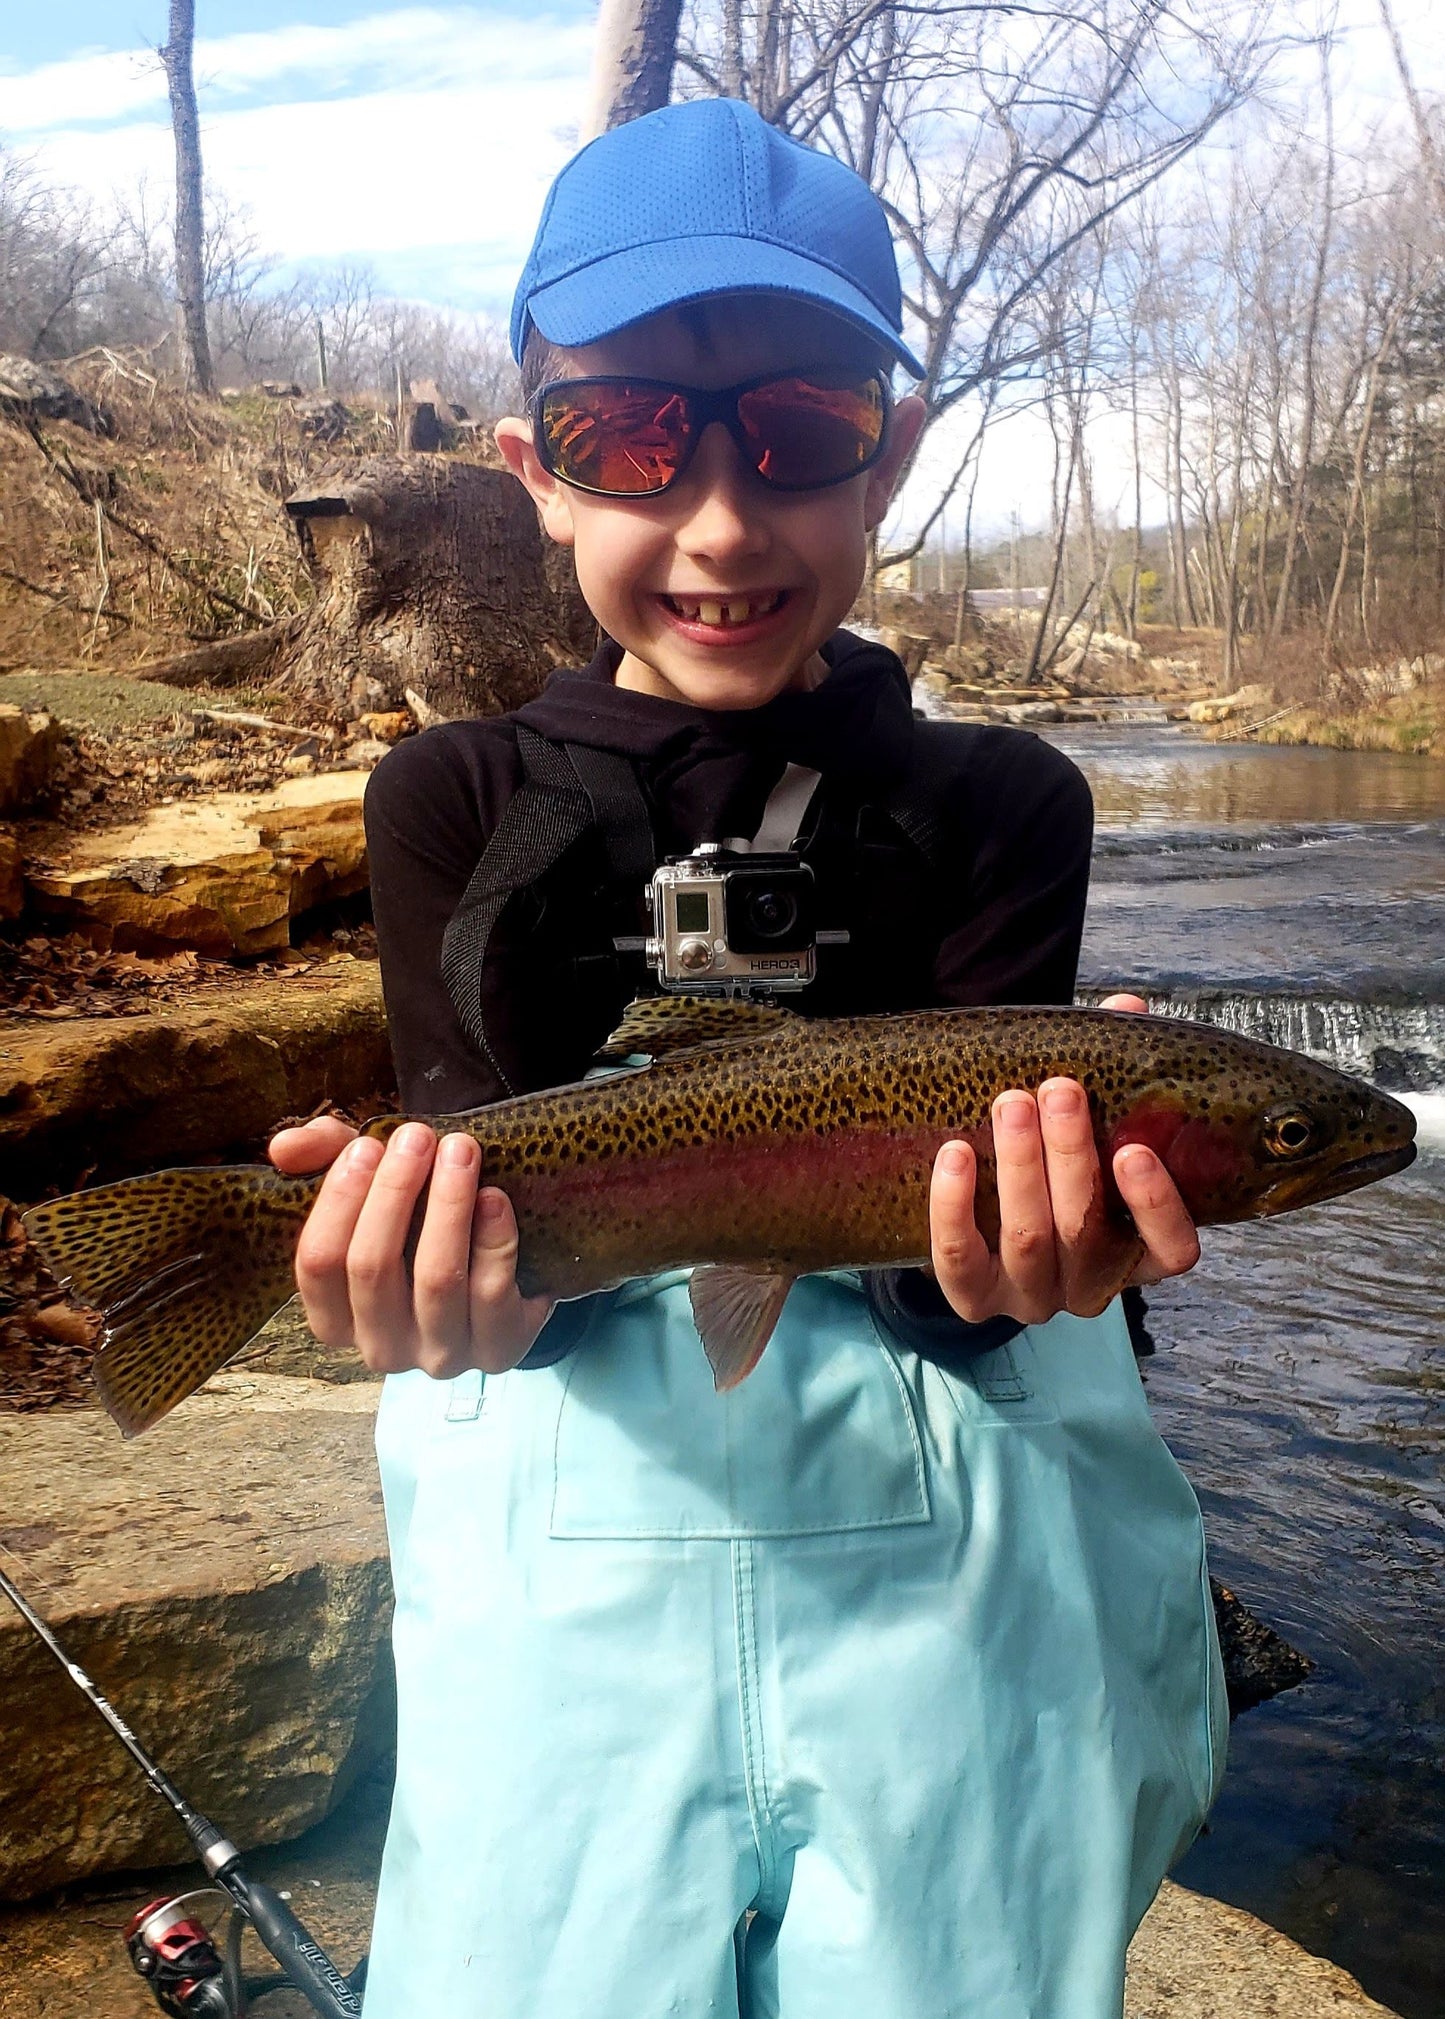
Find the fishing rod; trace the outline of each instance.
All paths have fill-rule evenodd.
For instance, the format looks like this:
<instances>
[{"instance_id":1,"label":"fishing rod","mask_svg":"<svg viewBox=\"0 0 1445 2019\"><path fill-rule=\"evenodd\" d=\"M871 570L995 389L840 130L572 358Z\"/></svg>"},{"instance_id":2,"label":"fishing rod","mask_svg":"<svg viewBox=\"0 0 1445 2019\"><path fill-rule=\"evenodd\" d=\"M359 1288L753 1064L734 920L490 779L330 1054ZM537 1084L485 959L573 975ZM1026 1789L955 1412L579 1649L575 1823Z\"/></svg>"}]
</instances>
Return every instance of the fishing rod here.
<instances>
[{"instance_id":1,"label":"fishing rod","mask_svg":"<svg viewBox=\"0 0 1445 2019\"><path fill-rule=\"evenodd\" d=\"M147 1981L162 2010L176 2019L244 2019L249 2003L282 1988L299 1990L321 2019L359 2019L364 1963L354 1981L343 1974L275 1890L243 1872L240 1853L215 1824L190 1805L85 1672L71 1659L50 1627L1 1569L0 1588L134 1760L155 1792L173 1808L214 1886L155 1901L133 1916L124 1933L133 1968ZM250 1925L280 1968L280 1975L248 1980L240 1968L240 1944L244 1925ZM217 1899L233 1914L224 1955L190 1903Z\"/></svg>"}]
</instances>

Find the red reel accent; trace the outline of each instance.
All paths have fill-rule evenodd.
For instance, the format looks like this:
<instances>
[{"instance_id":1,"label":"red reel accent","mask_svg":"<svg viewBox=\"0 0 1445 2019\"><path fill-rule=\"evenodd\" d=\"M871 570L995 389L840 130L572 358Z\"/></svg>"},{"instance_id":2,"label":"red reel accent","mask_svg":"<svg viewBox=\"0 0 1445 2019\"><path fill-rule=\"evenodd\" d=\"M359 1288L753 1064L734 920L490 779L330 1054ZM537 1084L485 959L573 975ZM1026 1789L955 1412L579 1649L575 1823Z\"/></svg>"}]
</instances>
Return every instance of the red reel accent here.
<instances>
[{"instance_id":1,"label":"red reel accent","mask_svg":"<svg viewBox=\"0 0 1445 2019\"><path fill-rule=\"evenodd\" d=\"M185 2019L198 1986L221 1974L222 1965L212 1937L204 1925L182 1910L175 1919L163 1919L170 1907L180 1908L180 1901L169 1902L163 1896L136 1913L127 1924L123 1936L134 1969L150 1986L163 2011L178 2019Z\"/></svg>"}]
</instances>

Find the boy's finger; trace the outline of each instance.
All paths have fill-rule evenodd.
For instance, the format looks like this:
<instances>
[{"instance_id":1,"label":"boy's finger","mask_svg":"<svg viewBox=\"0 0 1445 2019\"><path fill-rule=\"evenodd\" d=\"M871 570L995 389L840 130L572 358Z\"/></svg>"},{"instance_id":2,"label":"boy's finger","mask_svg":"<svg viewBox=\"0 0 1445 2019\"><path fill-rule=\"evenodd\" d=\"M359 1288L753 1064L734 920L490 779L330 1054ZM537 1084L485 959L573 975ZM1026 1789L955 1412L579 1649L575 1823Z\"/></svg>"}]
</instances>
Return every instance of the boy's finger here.
<instances>
[{"instance_id":1,"label":"boy's finger","mask_svg":"<svg viewBox=\"0 0 1445 2019\"><path fill-rule=\"evenodd\" d=\"M356 1138L357 1131L338 1117L323 1116L297 1127L279 1130L267 1145L267 1152L276 1168L290 1175L307 1175L331 1164L350 1141Z\"/></svg>"},{"instance_id":2,"label":"boy's finger","mask_svg":"<svg viewBox=\"0 0 1445 2019\"><path fill-rule=\"evenodd\" d=\"M366 1196L347 1254L347 1276L357 1340L370 1365L387 1371L413 1363L414 1315L412 1288L406 1266L406 1250L416 1203L431 1174L437 1138L426 1125L414 1122L403 1125L389 1139Z\"/></svg>"},{"instance_id":3,"label":"boy's finger","mask_svg":"<svg viewBox=\"0 0 1445 2019\"><path fill-rule=\"evenodd\" d=\"M1112 1162L1116 1183L1147 1251L1133 1279L1140 1282L1156 1282L1187 1271L1199 1260L1200 1246L1194 1223L1166 1167L1154 1153L1142 1144L1129 1144L1118 1150Z\"/></svg>"},{"instance_id":4,"label":"boy's finger","mask_svg":"<svg viewBox=\"0 0 1445 2019\"><path fill-rule=\"evenodd\" d=\"M547 1300L522 1299L515 1282L519 1231L507 1196L496 1187L484 1187L477 1196L474 1220L471 1278L472 1361L490 1373L505 1371L522 1359L540 1328L540 1319L533 1324L532 1307Z\"/></svg>"},{"instance_id":5,"label":"boy's finger","mask_svg":"<svg viewBox=\"0 0 1445 2019\"><path fill-rule=\"evenodd\" d=\"M935 1276L950 1306L968 1322L993 1314L997 1265L978 1229L974 1213L978 1165L972 1147L962 1143L949 1143L941 1148L935 1161L929 1200L931 1262Z\"/></svg>"},{"instance_id":6,"label":"boy's finger","mask_svg":"<svg viewBox=\"0 0 1445 2019\"><path fill-rule=\"evenodd\" d=\"M1099 1006L1106 1009L1129 1013L1148 1014L1148 1003L1143 997L1132 993L1117 993L1104 998Z\"/></svg>"},{"instance_id":7,"label":"boy's finger","mask_svg":"<svg viewBox=\"0 0 1445 2019\"><path fill-rule=\"evenodd\" d=\"M1053 1078L1040 1085L1037 1104L1047 1186L1057 1243L1064 1249L1076 1243L1084 1235L1100 1194L1099 1164L1087 1096L1078 1082L1067 1078Z\"/></svg>"},{"instance_id":8,"label":"boy's finger","mask_svg":"<svg viewBox=\"0 0 1445 2019\"><path fill-rule=\"evenodd\" d=\"M1032 1323L1053 1315L1056 1306L1057 1262L1055 1230L1036 1101L1027 1092L1016 1090L1002 1094L993 1103L993 1133L1000 1215L999 1268L1003 1305L1010 1315Z\"/></svg>"},{"instance_id":9,"label":"boy's finger","mask_svg":"<svg viewBox=\"0 0 1445 2019\"><path fill-rule=\"evenodd\" d=\"M474 1215L481 1164L480 1146L463 1132L445 1136L438 1146L412 1269L418 1364L437 1378L446 1378L470 1362L470 1279Z\"/></svg>"},{"instance_id":10,"label":"boy's finger","mask_svg":"<svg viewBox=\"0 0 1445 2019\"><path fill-rule=\"evenodd\" d=\"M354 1345L353 1317L346 1268L348 1251L376 1169L382 1157L382 1145L370 1138L358 1138L331 1164L299 1238L295 1260L295 1276L310 1328L321 1343L337 1351Z\"/></svg>"}]
</instances>

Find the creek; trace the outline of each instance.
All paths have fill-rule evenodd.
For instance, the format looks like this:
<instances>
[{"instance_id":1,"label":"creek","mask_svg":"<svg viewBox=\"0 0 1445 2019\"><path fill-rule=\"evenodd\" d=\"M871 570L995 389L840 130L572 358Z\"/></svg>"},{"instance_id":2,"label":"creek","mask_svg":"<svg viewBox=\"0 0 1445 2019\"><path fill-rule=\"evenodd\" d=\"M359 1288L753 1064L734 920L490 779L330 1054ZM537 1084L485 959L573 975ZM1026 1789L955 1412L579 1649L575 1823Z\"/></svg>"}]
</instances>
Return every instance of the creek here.
<instances>
[{"instance_id":1,"label":"creek","mask_svg":"<svg viewBox=\"0 0 1445 2019\"><path fill-rule=\"evenodd\" d=\"M1094 788L1099 834L1080 985L1137 987L1156 1008L1207 1019L1315 1054L1404 1095L1420 1117L1421 1156L1409 1172L1351 1197L1267 1223L1209 1231L1198 1270L1149 1294L1158 1350L1145 1375L1158 1422L1200 1495L1216 1574L1317 1664L1310 1680L1235 1725L1226 1784L1209 1826L1175 1874L1183 1884L1240 1905L1353 1972L1371 1994L1410 2019L1445 2019L1445 1327L1445 765L1382 754L1210 744L1163 725L1045 730L1083 768Z\"/></svg>"}]
</instances>

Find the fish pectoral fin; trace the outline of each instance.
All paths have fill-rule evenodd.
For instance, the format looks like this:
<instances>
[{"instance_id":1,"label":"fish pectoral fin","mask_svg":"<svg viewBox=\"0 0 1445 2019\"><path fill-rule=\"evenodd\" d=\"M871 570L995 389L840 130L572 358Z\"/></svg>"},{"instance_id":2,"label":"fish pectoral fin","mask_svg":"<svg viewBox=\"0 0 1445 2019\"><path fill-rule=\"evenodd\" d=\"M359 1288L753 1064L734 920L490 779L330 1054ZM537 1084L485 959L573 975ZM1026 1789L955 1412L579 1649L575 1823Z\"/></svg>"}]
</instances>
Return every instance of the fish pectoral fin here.
<instances>
[{"instance_id":1,"label":"fish pectoral fin","mask_svg":"<svg viewBox=\"0 0 1445 2019\"><path fill-rule=\"evenodd\" d=\"M713 1372L718 1393L737 1387L756 1366L774 1330L795 1279L793 1275L722 1265L695 1268L690 1281L690 1295L695 1322Z\"/></svg>"}]
</instances>

